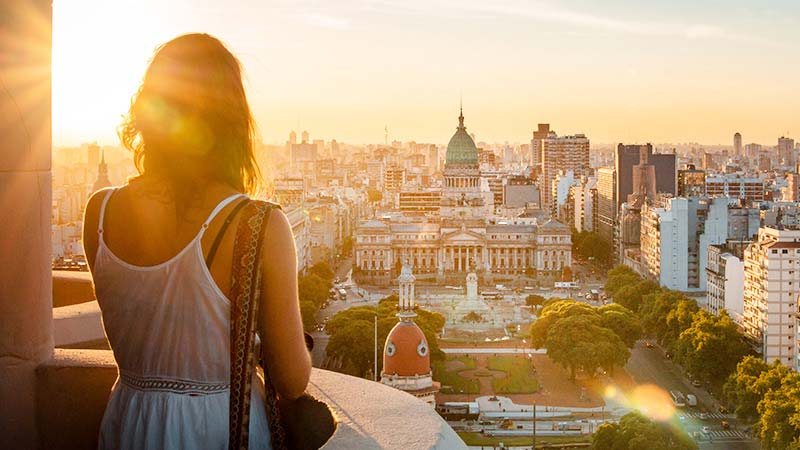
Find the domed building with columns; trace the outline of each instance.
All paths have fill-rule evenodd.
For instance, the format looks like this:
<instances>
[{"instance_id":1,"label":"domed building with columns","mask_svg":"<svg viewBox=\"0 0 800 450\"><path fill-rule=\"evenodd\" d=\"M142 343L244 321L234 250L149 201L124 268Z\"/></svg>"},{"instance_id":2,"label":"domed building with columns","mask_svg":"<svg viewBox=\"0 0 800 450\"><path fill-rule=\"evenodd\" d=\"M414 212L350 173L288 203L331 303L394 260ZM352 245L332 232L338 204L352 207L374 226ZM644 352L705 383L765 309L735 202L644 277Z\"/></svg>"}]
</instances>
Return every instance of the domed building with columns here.
<instances>
[{"instance_id":1,"label":"domed building with columns","mask_svg":"<svg viewBox=\"0 0 800 450\"><path fill-rule=\"evenodd\" d=\"M472 137L467 133L462 109L458 119L458 125L448 144L443 172L440 215L436 217L407 216L401 213L387 215L363 221L356 227L354 252L355 260L355 275L359 280L387 286L399 273L402 263L409 263L419 278L434 278L438 281L455 280L461 281L472 270L481 279L533 273L536 277L559 276L563 268L571 265L571 236L569 227L555 221L544 221L531 217L503 217L495 214L493 197L486 178L482 178L478 157L478 150Z\"/></svg>"},{"instance_id":2,"label":"domed building with columns","mask_svg":"<svg viewBox=\"0 0 800 450\"><path fill-rule=\"evenodd\" d=\"M416 316L414 298L414 288L415 278L409 266L405 265L397 279L399 287L399 310L398 315L399 321L392 329L387 337L383 354L383 369L381 373L381 383L409 393L435 407L435 395L439 390L439 384L433 381L430 360L430 349L423 332L413 321Z\"/></svg>"}]
</instances>

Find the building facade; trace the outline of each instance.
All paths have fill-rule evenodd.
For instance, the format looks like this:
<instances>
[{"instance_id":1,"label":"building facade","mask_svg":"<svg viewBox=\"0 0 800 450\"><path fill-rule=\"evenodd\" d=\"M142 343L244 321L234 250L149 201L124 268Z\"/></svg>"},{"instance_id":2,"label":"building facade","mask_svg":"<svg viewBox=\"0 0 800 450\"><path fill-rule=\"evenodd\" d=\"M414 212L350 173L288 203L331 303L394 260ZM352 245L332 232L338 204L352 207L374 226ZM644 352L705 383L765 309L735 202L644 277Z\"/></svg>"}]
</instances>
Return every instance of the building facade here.
<instances>
[{"instance_id":1,"label":"building facade","mask_svg":"<svg viewBox=\"0 0 800 450\"><path fill-rule=\"evenodd\" d=\"M589 139L584 134L578 134L571 136L557 136L555 132L551 131L546 139L542 139L543 169L541 183L543 198L543 205L548 208L555 206L552 190L553 182L559 173L570 171L577 177L590 175L589 153L590 145Z\"/></svg>"},{"instance_id":2,"label":"building facade","mask_svg":"<svg viewBox=\"0 0 800 450\"><path fill-rule=\"evenodd\" d=\"M744 254L744 268L745 272L743 330L752 340L755 348L768 364L776 360L791 368L798 369L798 342L797 329L798 297L800 293L800 230L779 229L766 227L760 229L757 240L747 247Z\"/></svg>"}]
</instances>

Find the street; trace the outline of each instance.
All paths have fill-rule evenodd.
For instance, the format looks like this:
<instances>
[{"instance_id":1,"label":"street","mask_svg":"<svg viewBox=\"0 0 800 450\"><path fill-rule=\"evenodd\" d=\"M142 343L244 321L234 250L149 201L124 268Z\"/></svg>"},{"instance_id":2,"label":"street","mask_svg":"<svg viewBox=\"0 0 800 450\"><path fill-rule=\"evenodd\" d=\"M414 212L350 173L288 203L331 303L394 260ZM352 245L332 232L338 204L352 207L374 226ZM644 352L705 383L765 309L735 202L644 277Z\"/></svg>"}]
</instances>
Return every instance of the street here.
<instances>
[{"instance_id":1,"label":"street","mask_svg":"<svg viewBox=\"0 0 800 450\"><path fill-rule=\"evenodd\" d=\"M697 441L701 449L752 450L761 448L757 440L748 437L744 431L737 428L738 423L733 414L722 414L718 412L718 404L704 388L695 388L683 375L678 367L665 357L663 351L657 346L647 348L644 341L639 341L631 351L631 356L625 368L637 384L654 384L668 391L677 390L685 394L694 394L698 400L698 407L681 409L676 412L683 427L691 435L698 431ZM730 423L731 429L723 429L722 424L723 419ZM701 431L703 426L708 426L709 432L705 434ZM701 416L702 411L706 412L707 416Z\"/></svg>"}]
</instances>

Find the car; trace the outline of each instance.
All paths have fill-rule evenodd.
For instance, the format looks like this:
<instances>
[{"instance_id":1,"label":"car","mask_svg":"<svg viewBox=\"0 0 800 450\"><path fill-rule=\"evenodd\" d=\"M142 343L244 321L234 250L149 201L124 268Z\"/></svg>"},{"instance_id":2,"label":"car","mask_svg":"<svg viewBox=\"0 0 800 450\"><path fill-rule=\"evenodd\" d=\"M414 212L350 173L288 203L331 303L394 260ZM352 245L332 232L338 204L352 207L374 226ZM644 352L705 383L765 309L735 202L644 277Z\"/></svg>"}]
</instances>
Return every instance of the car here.
<instances>
[{"instance_id":1,"label":"car","mask_svg":"<svg viewBox=\"0 0 800 450\"><path fill-rule=\"evenodd\" d=\"M702 384L700 380L696 379L693 379L691 383L693 387L698 387L702 386Z\"/></svg>"},{"instance_id":2,"label":"car","mask_svg":"<svg viewBox=\"0 0 800 450\"><path fill-rule=\"evenodd\" d=\"M650 349L654 348L654 344L650 342L646 342L645 345L646 348L650 348Z\"/></svg>"},{"instance_id":3,"label":"car","mask_svg":"<svg viewBox=\"0 0 800 450\"><path fill-rule=\"evenodd\" d=\"M708 434L710 431L710 427L708 426L703 426L702 428L702 432L706 434Z\"/></svg>"},{"instance_id":4,"label":"car","mask_svg":"<svg viewBox=\"0 0 800 450\"><path fill-rule=\"evenodd\" d=\"M723 429L728 430L726 429L730 429L730 425L728 421L724 420L720 422Z\"/></svg>"},{"instance_id":5,"label":"car","mask_svg":"<svg viewBox=\"0 0 800 450\"><path fill-rule=\"evenodd\" d=\"M719 412L723 414L727 414L728 412L727 408L721 405L720 405L718 409Z\"/></svg>"},{"instance_id":6,"label":"car","mask_svg":"<svg viewBox=\"0 0 800 450\"><path fill-rule=\"evenodd\" d=\"M668 351L665 355L666 358L668 359L672 359L672 354L669 352Z\"/></svg>"},{"instance_id":7,"label":"car","mask_svg":"<svg viewBox=\"0 0 800 450\"><path fill-rule=\"evenodd\" d=\"M707 413L703 412L699 414L698 417L701 420L708 420L709 416Z\"/></svg>"}]
</instances>

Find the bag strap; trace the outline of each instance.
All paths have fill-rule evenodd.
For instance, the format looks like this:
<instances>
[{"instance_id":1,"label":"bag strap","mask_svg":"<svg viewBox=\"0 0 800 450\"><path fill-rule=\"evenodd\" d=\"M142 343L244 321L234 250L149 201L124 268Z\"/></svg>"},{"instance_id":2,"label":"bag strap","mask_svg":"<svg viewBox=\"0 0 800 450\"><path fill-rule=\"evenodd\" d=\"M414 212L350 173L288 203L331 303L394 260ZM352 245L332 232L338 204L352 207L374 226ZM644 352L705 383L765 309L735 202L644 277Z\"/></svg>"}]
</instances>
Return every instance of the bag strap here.
<instances>
[{"instance_id":1,"label":"bag strap","mask_svg":"<svg viewBox=\"0 0 800 450\"><path fill-rule=\"evenodd\" d=\"M278 206L267 202L250 200L244 209L237 230L234 245L231 288L230 292L231 306L230 354L231 366L229 450L247 450L249 442L249 424L251 384L256 362L255 349L255 338L258 306L261 289L261 259L262 243L272 209ZM277 408L277 396L265 369L266 404L273 449L280 450L286 448L285 434L280 421Z\"/></svg>"}]
</instances>

